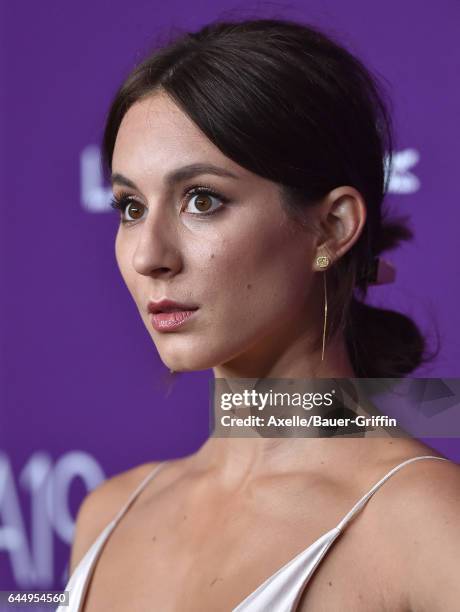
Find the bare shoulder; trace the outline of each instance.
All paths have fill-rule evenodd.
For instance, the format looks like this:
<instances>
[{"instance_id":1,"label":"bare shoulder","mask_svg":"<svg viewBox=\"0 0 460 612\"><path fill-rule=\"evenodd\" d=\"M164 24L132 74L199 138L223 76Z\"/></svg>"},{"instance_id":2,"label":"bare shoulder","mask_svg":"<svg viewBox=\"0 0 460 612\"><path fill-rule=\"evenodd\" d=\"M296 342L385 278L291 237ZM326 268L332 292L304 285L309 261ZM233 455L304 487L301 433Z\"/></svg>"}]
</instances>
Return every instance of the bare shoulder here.
<instances>
[{"instance_id":1,"label":"bare shoulder","mask_svg":"<svg viewBox=\"0 0 460 612\"><path fill-rule=\"evenodd\" d=\"M460 584L458 580L458 567L460 567L460 466L454 462L425 459L409 463L389 480L387 494L382 499L380 519L386 521L387 526L391 526L393 550L400 560L403 567L402 588L406 591L409 608L415 612L436 611L450 612L458 609L458 602L460 598Z\"/></svg>"},{"instance_id":2,"label":"bare shoulder","mask_svg":"<svg viewBox=\"0 0 460 612\"><path fill-rule=\"evenodd\" d=\"M69 571L71 575L79 562L101 532L116 515L128 500L134 491L159 462L150 462L136 466L107 479L86 495L79 507L77 515L71 554Z\"/></svg>"},{"instance_id":3,"label":"bare shoulder","mask_svg":"<svg viewBox=\"0 0 460 612\"><path fill-rule=\"evenodd\" d=\"M391 504L398 498L400 502L404 504L405 514L414 519L417 513L423 515L428 511L439 510L448 511L454 505L460 502L460 466L452 461L444 461L433 459L421 459L409 463L392 476L390 483L388 500Z\"/></svg>"},{"instance_id":4,"label":"bare shoulder","mask_svg":"<svg viewBox=\"0 0 460 612\"><path fill-rule=\"evenodd\" d=\"M382 495L380 503L382 510L392 521L397 518L395 525L399 525L405 530L411 527L417 530L421 522L427 525L426 521L437 524L442 528L441 516L454 515L459 515L460 493L460 466L452 461L444 461L433 459L421 459L407 463L391 477L384 487L385 495Z\"/></svg>"}]
</instances>

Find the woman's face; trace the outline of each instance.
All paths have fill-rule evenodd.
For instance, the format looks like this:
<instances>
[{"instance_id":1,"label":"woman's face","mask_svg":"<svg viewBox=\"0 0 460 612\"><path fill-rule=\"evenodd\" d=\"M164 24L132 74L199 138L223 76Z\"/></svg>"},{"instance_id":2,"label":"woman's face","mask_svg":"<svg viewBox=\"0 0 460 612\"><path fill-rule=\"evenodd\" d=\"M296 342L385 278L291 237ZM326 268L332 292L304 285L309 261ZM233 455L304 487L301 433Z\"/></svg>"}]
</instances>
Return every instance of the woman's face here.
<instances>
[{"instance_id":1,"label":"woman's face","mask_svg":"<svg viewBox=\"0 0 460 612\"><path fill-rule=\"evenodd\" d=\"M165 366L178 371L189 371L214 368L216 375L229 368L237 374L244 376L251 364L268 364L277 359L292 340L318 327L311 296L314 274L312 264L315 253L314 237L292 221L282 207L280 190L277 184L253 174L226 157L164 93L157 93L133 105L124 117L117 136L112 163L113 176L121 175L132 183L128 188L120 178L113 181L113 194L118 199L125 193L129 198L117 233L115 247L118 267ZM148 304L166 298L199 307L191 317L179 327L159 331L152 326ZM194 168L190 166L211 166L215 168Z\"/></svg>"}]
</instances>

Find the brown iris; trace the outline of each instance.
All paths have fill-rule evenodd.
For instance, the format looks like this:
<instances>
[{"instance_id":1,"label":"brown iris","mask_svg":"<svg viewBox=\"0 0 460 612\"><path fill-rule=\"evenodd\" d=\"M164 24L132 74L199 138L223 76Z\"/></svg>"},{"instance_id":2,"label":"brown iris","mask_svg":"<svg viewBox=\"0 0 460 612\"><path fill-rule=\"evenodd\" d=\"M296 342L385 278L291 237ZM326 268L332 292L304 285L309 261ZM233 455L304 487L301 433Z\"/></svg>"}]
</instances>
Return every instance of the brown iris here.
<instances>
[{"instance_id":1,"label":"brown iris","mask_svg":"<svg viewBox=\"0 0 460 612\"><path fill-rule=\"evenodd\" d=\"M130 216L136 219L140 218L142 214L141 207L135 202L131 202L128 206L128 211ZM137 213L139 213L139 217L135 217ZM132 213L133 209L135 212L135 214Z\"/></svg>"},{"instance_id":2,"label":"brown iris","mask_svg":"<svg viewBox=\"0 0 460 612\"><path fill-rule=\"evenodd\" d=\"M205 212L210 208L212 204L210 200L210 197L206 195L197 195L195 201L195 205L199 211Z\"/></svg>"}]
</instances>

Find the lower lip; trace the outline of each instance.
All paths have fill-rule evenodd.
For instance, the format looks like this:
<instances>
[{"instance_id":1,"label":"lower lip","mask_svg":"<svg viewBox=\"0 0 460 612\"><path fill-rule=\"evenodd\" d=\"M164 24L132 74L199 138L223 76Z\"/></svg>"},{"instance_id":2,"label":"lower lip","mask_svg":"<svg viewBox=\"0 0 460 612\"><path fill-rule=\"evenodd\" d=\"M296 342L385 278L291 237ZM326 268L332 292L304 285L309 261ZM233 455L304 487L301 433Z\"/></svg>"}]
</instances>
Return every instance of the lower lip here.
<instances>
[{"instance_id":1,"label":"lower lip","mask_svg":"<svg viewBox=\"0 0 460 612\"><path fill-rule=\"evenodd\" d=\"M188 311L184 310L173 312L156 313L156 314L150 313L150 319L151 323L155 330L161 332L165 332L177 329L182 326L193 316L197 309Z\"/></svg>"}]
</instances>

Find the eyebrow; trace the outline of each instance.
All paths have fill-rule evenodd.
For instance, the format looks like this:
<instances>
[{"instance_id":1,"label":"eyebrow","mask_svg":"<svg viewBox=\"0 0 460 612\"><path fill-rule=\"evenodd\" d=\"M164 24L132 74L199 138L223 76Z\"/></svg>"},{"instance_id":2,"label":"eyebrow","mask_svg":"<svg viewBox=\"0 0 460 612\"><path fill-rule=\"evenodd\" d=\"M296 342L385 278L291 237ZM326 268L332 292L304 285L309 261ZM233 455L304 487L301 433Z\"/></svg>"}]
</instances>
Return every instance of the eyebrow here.
<instances>
[{"instance_id":1,"label":"eyebrow","mask_svg":"<svg viewBox=\"0 0 460 612\"><path fill-rule=\"evenodd\" d=\"M213 174L218 176L234 178L237 180L238 176L223 168L210 164L197 163L188 165L175 169L167 174L164 179L164 183L168 186L172 186L176 183L189 179L201 174ZM116 183L129 187L133 189L139 190L133 181L119 173L114 173L111 177L111 184L114 185Z\"/></svg>"}]
</instances>

